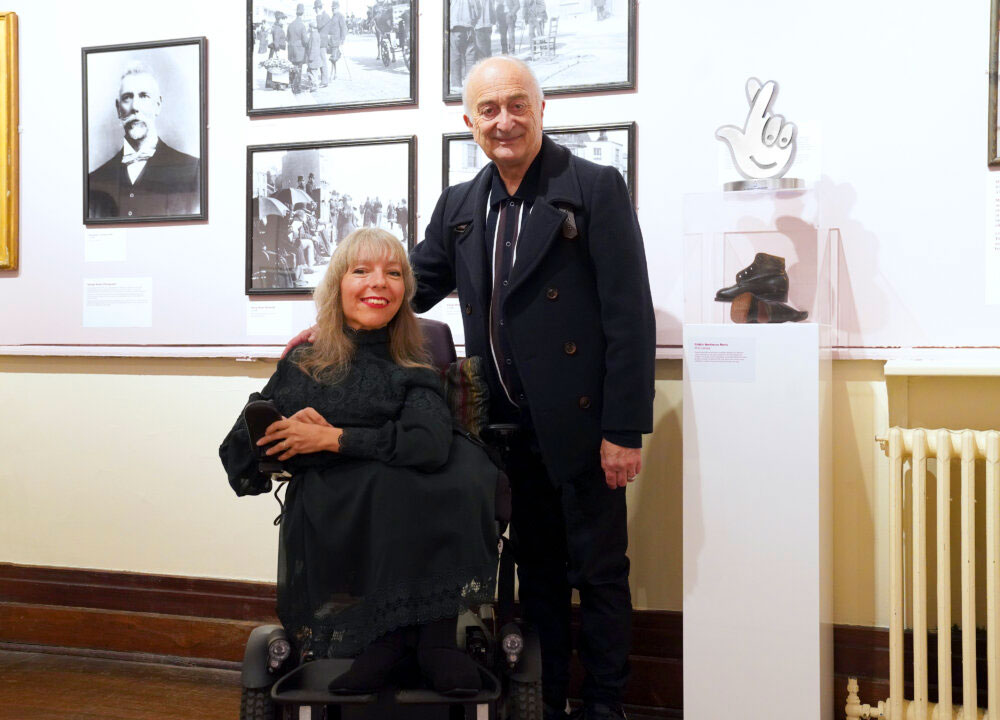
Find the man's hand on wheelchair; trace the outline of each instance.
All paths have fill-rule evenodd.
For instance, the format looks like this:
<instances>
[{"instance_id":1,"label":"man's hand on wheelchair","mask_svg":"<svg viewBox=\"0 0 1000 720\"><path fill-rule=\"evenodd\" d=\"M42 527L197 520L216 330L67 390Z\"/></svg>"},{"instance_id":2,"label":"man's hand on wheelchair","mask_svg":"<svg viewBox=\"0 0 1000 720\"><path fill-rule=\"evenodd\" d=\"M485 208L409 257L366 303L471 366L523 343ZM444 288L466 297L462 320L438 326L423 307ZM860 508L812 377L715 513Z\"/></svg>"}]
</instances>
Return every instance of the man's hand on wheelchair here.
<instances>
[{"instance_id":1,"label":"man's hand on wheelchair","mask_svg":"<svg viewBox=\"0 0 1000 720\"><path fill-rule=\"evenodd\" d=\"M288 353L298 345L307 342L314 342L316 338L316 326L313 326L301 332L289 341L282 352L281 358L283 358L288 355Z\"/></svg>"},{"instance_id":2,"label":"man's hand on wheelchair","mask_svg":"<svg viewBox=\"0 0 1000 720\"><path fill-rule=\"evenodd\" d=\"M324 451L339 452L342 430L331 425L313 408L304 408L292 416L273 423L267 428L266 434L256 442L261 446L275 443L265 452L269 456L278 455L278 460L283 461L300 454L306 454Z\"/></svg>"},{"instance_id":3,"label":"man's hand on wheelchair","mask_svg":"<svg viewBox=\"0 0 1000 720\"><path fill-rule=\"evenodd\" d=\"M601 443L601 464L605 474L605 482L610 489L623 488L637 476L641 469L641 448L630 448L619 446L605 439Z\"/></svg>"}]
</instances>

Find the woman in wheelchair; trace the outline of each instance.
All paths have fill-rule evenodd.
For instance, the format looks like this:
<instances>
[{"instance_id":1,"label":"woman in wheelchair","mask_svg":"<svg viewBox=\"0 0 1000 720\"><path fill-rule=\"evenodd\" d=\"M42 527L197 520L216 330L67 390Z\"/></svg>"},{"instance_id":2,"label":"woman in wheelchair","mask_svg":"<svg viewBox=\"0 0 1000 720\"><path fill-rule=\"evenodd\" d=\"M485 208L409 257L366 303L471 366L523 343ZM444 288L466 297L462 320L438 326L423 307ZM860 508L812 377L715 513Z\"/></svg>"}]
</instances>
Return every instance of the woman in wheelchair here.
<instances>
[{"instance_id":1,"label":"woman in wheelchair","mask_svg":"<svg viewBox=\"0 0 1000 720\"><path fill-rule=\"evenodd\" d=\"M456 646L456 617L467 608L493 600L497 562L494 492L498 471L481 448L454 431L440 376L425 362L418 323L409 303L416 286L402 243L386 231L368 228L355 231L338 245L316 294L317 326L316 343L301 345L280 362L265 388L250 400L270 399L284 418L269 425L259 444L291 474L281 518L276 610L301 658L358 656L350 670L330 682L330 691L352 694L375 691L414 653L424 680L437 692L460 695L478 692L482 682L475 662ZM241 416L219 450L237 496L269 492L272 480L261 472L245 419Z\"/></svg>"}]
</instances>

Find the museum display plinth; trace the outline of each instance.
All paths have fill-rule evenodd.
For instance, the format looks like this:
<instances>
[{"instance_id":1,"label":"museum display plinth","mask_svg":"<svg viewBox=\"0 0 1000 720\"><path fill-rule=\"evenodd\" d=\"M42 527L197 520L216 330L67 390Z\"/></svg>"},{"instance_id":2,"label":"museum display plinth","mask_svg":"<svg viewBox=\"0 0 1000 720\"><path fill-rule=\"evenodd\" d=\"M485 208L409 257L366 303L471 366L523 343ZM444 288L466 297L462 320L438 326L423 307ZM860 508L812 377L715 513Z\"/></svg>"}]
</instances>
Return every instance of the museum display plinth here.
<instances>
[{"instance_id":1,"label":"museum display plinth","mask_svg":"<svg viewBox=\"0 0 1000 720\"><path fill-rule=\"evenodd\" d=\"M771 719L780 713L827 719L832 711L832 489L830 356L828 326L808 323L766 325L689 324L684 326L683 437L683 653L685 718Z\"/></svg>"}]
</instances>

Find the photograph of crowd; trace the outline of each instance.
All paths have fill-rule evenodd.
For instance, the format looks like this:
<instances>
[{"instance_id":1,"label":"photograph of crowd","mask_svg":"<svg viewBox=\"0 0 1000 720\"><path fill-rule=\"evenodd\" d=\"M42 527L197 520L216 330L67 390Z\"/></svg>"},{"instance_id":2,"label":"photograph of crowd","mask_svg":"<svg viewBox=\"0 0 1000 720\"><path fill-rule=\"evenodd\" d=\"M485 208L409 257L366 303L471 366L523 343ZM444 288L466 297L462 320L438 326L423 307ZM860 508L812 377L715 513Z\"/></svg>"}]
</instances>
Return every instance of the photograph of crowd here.
<instances>
[{"instance_id":1,"label":"photograph of crowd","mask_svg":"<svg viewBox=\"0 0 1000 720\"><path fill-rule=\"evenodd\" d=\"M317 285L337 244L358 227L379 227L395 235L408 248L413 246L415 149L414 137L258 146L248 147L247 294L283 294L308 293Z\"/></svg>"},{"instance_id":2,"label":"photograph of crowd","mask_svg":"<svg viewBox=\"0 0 1000 720\"><path fill-rule=\"evenodd\" d=\"M302 112L349 107L367 107L414 104L416 100L416 0L248 0L247 81L247 108L250 115Z\"/></svg>"},{"instance_id":3,"label":"photograph of crowd","mask_svg":"<svg viewBox=\"0 0 1000 720\"><path fill-rule=\"evenodd\" d=\"M528 63L538 78L546 95L596 91L634 87L635 69L635 18L636 0L450 0L446 7L444 32L447 39L443 75L444 97L446 101L460 100L463 83L471 66L484 58L501 54L514 56Z\"/></svg>"},{"instance_id":4,"label":"photograph of crowd","mask_svg":"<svg viewBox=\"0 0 1000 720\"><path fill-rule=\"evenodd\" d=\"M184 39L83 48L83 102L84 178L83 223L88 224L203 220L207 218L207 191L205 159L207 150L205 74L206 38Z\"/></svg>"},{"instance_id":5,"label":"photograph of crowd","mask_svg":"<svg viewBox=\"0 0 1000 720\"><path fill-rule=\"evenodd\" d=\"M635 175L635 142L636 122L588 126L556 127L545 129L544 133L557 143L567 148L576 156L603 165L612 165L622 174L634 203L636 197L634 181ZM446 187L472 179L490 161L469 133L455 133L443 135L443 186Z\"/></svg>"}]
</instances>

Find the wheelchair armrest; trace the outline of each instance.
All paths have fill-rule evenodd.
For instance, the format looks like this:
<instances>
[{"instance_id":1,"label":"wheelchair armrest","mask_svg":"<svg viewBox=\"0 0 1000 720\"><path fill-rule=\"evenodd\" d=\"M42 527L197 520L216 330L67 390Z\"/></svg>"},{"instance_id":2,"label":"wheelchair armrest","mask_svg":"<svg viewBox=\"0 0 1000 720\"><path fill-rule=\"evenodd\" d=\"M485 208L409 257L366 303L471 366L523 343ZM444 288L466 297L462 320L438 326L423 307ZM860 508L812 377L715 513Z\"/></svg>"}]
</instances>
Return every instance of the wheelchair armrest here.
<instances>
[{"instance_id":1,"label":"wheelchair armrest","mask_svg":"<svg viewBox=\"0 0 1000 720\"><path fill-rule=\"evenodd\" d=\"M275 443L265 446L257 446L257 441L266 434L266 430L272 423L282 419L282 414L270 400L256 400L247 404L243 412L243 416L258 465L259 471L264 475L280 473L284 470L277 456L268 456L265 451Z\"/></svg>"}]
</instances>

